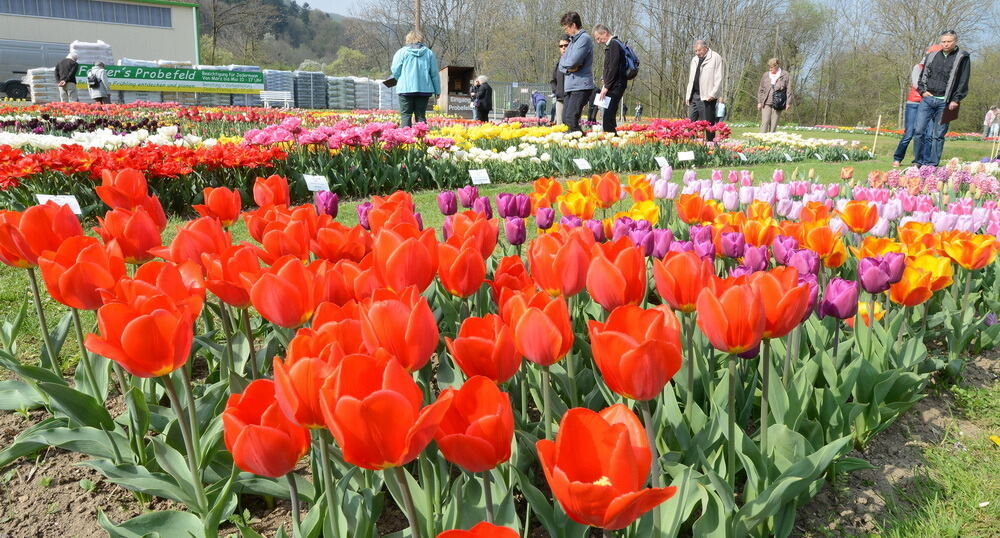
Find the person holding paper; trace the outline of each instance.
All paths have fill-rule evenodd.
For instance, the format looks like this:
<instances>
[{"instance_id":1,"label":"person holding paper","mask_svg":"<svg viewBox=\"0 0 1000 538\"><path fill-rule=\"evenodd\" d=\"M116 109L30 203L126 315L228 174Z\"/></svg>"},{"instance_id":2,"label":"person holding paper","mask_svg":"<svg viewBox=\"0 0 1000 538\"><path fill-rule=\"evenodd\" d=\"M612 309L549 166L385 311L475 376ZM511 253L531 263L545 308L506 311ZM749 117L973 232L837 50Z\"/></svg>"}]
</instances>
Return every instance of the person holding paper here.
<instances>
[{"instance_id":1,"label":"person holding paper","mask_svg":"<svg viewBox=\"0 0 1000 538\"><path fill-rule=\"evenodd\" d=\"M421 123L426 121L426 111L430 98L440 94L440 80L436 55L422 43L423 37L420 32L412 31L407 34L405 39L406 45L395 53L391 66L392 76L398 80L396 90L399 97L402 127L409 127L414 122Z\"/></svg>"},{"instance_id":2,"label":"person holding paper","mask_svg":"<svg viewBox=\"0 0 1000 538\"><path fill-rule=\"evenodd\" d=\"M565 85L565 74L560 71L558 60L550 82L552 89L552 94L554 102L551 120L557 125L563 124L563 120L564 100L566 96ZM558 42L558 46L561 59L568 47L571 39L569 35L563 33Z\"/></svg>"},{"instance_id":3,"label":"person holding paper","mask_svg":"<svg viewBox=\"0 0 1000 538\"><path fill-rule=\"evenodd\" d=\"M957 118L960 102L967 96L971 62L969 53L959 49L956 31L949 30L942 33L939 40L941 50L927 55L923 62L924 66L918 82L918 91L922 97L918 107L915 134L922 139L916 159L916 164L938 166L942 154L945 136L951 120Z\"/></svg>"},{"instance_id":4,"label":"person holding paper","mask_svg":"<svg viewBox=\"0 0 1000 538\"><path fill-rule=\"evenodd\" d=\"M595 87L592 74L593 52L593 41L589 34L582 28L582 21L580 15L576 12L571 11L564 14L561 18L560 23L566 34L570 36L570 43L559 63L559 69L565 76L565 85L566 97L564 102L563 121L568 127L570 132L581 131L580 118L584 107L590 99Z\"/></svg>"},{"instance_id":5,"label":"person holding paper","mask_svg":"<svg viewBox=\"0 0 1000 538\"><path fill-rule=\"evenodd\" d=\"M593 30L594 38L600 43L606 46L604 60L602 83L602 87L596 102L602 109L602 125L604 132L615 133L617 126L617 112L620 106L622 98L627 86L625 53L620 41L616 36L612 34L608 27L602 24L597 24Z\"/></svg>"},{"instance_id":6,"label":"person holding paper","mask_svg":"<svg viewBox=\"0 0 1000 538\"><path fill-rule=\"evenodd\" d=\"M696 40L694 46L694 56L691 61L689 73L689 79L686 92L689 116L692 121L708 121L712 126L717 122L716 108L722 91L722 84L724 73L724 62L722 57L716 52L710 49L705 40ZM706 133L706 141L714 141L714 133L710 131Z\"/></svg>"}]
</instances>

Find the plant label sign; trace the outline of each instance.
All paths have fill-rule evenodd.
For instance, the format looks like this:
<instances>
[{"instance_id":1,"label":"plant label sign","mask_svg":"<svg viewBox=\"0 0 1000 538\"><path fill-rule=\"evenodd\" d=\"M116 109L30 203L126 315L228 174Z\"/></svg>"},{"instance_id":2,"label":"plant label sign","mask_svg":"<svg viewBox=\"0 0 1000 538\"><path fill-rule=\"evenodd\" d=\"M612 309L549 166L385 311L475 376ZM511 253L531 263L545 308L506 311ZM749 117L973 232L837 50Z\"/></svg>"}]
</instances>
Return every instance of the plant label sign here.
<instances>
[{"instance_id":1,"label":"plant label sign","mask_svg":"<svg viewBox=\"0 0 1000 538\"><path fill-rule=\"evenodd\" d=\"M576 165L578 169L582 171L590 170L593 168L590 164L587 159L582 158L578 158L573 160L574 164Z\"/></svg>"},{"instance_id":2,"label":"plant label sign","mask_svg":"<svg viewBox=\"0 0 1000 538\"><path fill-rule=\"evenodd\" d=\"M740 152L737 153L737 154L741 161L745 162L747 161L747 157L744 153Z\"/></svg>"},{"instance_id":3,"label":"plant label sign","mask_svg":"<svg viewBox=\"0 0 1000 538\"><path fill-rule=\"evenodd\" d=\"M491 183L489 175L487 169L473 169L468 171L473 185L486 185Z\"/></svg>"},{"instance_id":4,"label":"plant label sign","mask_svg":"<svg viewBox=\"0 0 1000 538\"><path fill-rule=\"evenodd\" d=\"M814 156L819 160L824 160L820 153L815 153Z\"/></svg>"},{"instance_id":5,"label":"plant label sign","mask_svg":"<svg viewBox=\"0 0 1000 538\"><path fill-rule=\"evenodd\" d=\"M876 156L873 151L869 151L868 154L871 158L875 158Z\"/></svg>"},{"instance_id":6,"label":"plant label sign","mask_svg":"<svg viewBox=\"0 0 1000 538\"><path fill-rule=\"evenodd\" d=\"M81 215L82 211L78 201L74 195L58 195L36 194L35 196L39 204L44 204L50 201L54 202L59 205L69 206L72 212L77 215Z\"/></svg>"},{"instance_id":7,"label":"plant label sign","mask_svg":"<svg viewBox=\"0 0 1000 538\"><path fill-rule=\"evenodd\" d=\"M695 156L694 151L683 151L677 153L677 157L678 161L695 161Z\"/></svg>"},{"instance_id":8,"label":"plant label sign","mask_svg":"<svg viewBox=\"0 0 1000 538\"><path fill-rule=\"evenodd\" d=\"M330 189L327 177L322 175L314 175L304 174L303 177L309 191L313 192L324 191L329 191Z\"/></svg>"},{"instance_id":9,"label":"plant label sign","mask_svg":"<svg viewBox=\"0 0 1000 538\"><path fill-rule=\"evenodd\" d=\"M788 162L792 162L793 160L792 156L788 153L783 154Z\"/></svg>"},{"instance_id":10,"label":"plant label sign","mask_svg":"<svg viewBox=\"0 0 1000 538\"><path fill-rule=\"evenodd\" d=\"M849 161L850 159L850 158L846 153L842 155L842 156L845 161Z\"/></svg>"},{"instance_id":11,"label":"plant label sign","mask_svg":"<svg viewBox=\"0 0 1000 538\"><path fill-rule=\"evenodd\" d=\"M666 158L661 156L658 156L654 158L654 159L660 168L665 168L671 166Z\"/></svg>"}]
</instances>

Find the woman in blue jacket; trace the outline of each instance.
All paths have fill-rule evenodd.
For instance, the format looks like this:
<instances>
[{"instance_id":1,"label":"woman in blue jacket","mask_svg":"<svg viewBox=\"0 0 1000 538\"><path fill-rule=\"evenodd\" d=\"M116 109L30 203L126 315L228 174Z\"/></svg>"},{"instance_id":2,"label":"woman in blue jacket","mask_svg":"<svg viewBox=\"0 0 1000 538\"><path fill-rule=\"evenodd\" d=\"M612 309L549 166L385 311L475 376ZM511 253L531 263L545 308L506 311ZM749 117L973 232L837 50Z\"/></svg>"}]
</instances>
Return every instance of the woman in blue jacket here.
<instances>
[{"instance_id":1,"label":"woman in blue jacket","mask_svg":"<svg viewBox=\"0 0 1000 538\"><path fill-rule=\"evenodd\" d=\"M418 32L412 31L406 35L406 45L398 50L394 56L391 69L392 75L397 81L396 91L399 98L401 114L401 127L412 126L414 115L416 123L425 122L428 103L431 97L440 95L440 80L437 61L434 53L422 43L423 36Z\"/></svg>"}]
</instances>

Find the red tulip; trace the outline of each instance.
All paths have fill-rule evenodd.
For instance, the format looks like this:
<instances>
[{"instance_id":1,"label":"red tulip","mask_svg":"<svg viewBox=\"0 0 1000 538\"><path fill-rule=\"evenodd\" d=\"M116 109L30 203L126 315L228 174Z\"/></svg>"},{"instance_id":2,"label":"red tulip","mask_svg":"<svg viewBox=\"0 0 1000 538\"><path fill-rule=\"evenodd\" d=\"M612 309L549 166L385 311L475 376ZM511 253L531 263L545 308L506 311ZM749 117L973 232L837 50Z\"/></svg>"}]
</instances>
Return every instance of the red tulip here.
<instances>
[{"instance_id":1,"label":"red tulip","mask_svg":"<svg viewBox=\"0 0 1000 538\"><path fill-rule=\"evenodd\" d=\"M490 283L494 301L500 306L501 304L500 299L501 291L505 289L516 292L523 291L530 291L535 289L535 284L531 277L528 273L521 256L508 256L501 259L493 274L493 279Z\"/></svg>"},{"instance_id":2,"label":"red tulip","mask_svg":"<svg viewBox=\"0 0 1000 538\"><path fill-rule=\"evenodd\" d=\"M50 294L55 300L72 308L83 310L96 310L104 304L99 290L113 288L117 282L126 276L125 264L121 254L115 247L106 248L97 238L85 236L70 237L55 251L46 251L39 256L38 262L42 275Z\"/></svg>"},{"instance_id":3,"label":"red tulip","mask_svg":"<svg viewBox=\"0 0 1000 538\"><path fill-rule=\"evenodd\" d=\"M348 227L340 223L333 221L319 228L310 243L310 249L318 257L333 262L337 262L343 259L359 262L371 251L373 243L371 234L361 226Z\"/></svg>"},{"instance_id":4,"label":"red tulip","mask_svg":"<svg viewBox=\"0 0 1000 538\"><path fill-rule=\"evenodd\" d=\"M484 521L477 524L468 530L451 530L445 531L437 535L437 538L518 538L519 534L514 530L507 527L500 527Z\"/></svg>"},{"instance_id":5,"label":"red tulip","mask_svg":"<svg viewBox=\"0 0 1000 538\"><path fill-rule=\"evenodd\" d=\"M445 414L435 435L435 439L445 459L472 473L487 471L510 459L514 427L514 419L509 396L500 390L494 382L482 376L475 376L466 381L460 389L447 389L441 395L451 394L451 404Z\"/></svg>"},{"instance_id":6,"label":"red tulip","mask_svg":"<svg viewBox=\"0 0 1000 538\"><path fill-rule=\"evenodd\" d=\"M366 469L379 470L404 465L416 458L432 439L451 403L451 394L443 394L432 404L422 408L423 393L412 377L400 363L382 352L374 356L364 355L352 355L345 357L339 367L325 382L320 392L320 402L326 424L342 450L345 461Z\"/></svg>"},{"instance_id":7,"label":"red tulip","mask_svg":"<svg viewBox=\"0 0 1000 538\"><path fill-rule=\"evenodd\" d=\"M609 530L616 530L626 527L642 515L673 496L677 487L643 489L652 463L652 455L644 429L638 418L624 405L618 404L599 413L583 408L570 409L563 417L555 442L545 439L537 441L536 448L543 471L554 496L571 519L579 523Z\"/></svg>"},{"instance_id":8,"label":"red tulip","mask_svg":"<svg viewBox=\"0 0 1000 538\"><path fill-rule=\"evenodd\" d=\"M615 392L629 399L650 400L658 396L667 382L679 371L681 363L680 327L675 315L664 305L647 310L628 305L613 309L605 324L594 320L588 322L594 360L609 388Z\"/></svg>"},{"instance_id":9,"label":"red tulip","mask_svg":"<svg viewBox=\"0 0 1000 538\"><path fill-rule=\"evenodd\" d=\"M487 314L484 318L472 317L464 319L455 339L445 338L446 345L454 361L468 377L484 376L498 383L503 383L510 379L519 369L522 358L517 350L512 330L496 314Z\"/></svg>"},{"instance_id":10,"label":"red tulip","mask_svg":"<svg viewBox=\"0 0 1000 538\"><path fill-rule=\"evenodd\" d=\"M441 284L451 294L457 297L466 298L477 292L484 282L486 273L486 265L478 250L468 245L461 245L453 240L438 245L438 268Z\"/></svg>"},{"instance_id":11,"label":"red tulip","mask_svg":"<svg viewBox=\"0 0 1000 538\"><path fill-rule=\"evenodd\" d=\"M285 205L290 205L290 199L289 186L286 178L276 175L272 175L266 178L258 177L255 181L253 188L253 195L255 203L262 208L270 206Z\"/></svg>"},{"instance_id":12,"label":"red tulip","mask_svg":"<svg viewBox=\"0 0 1000 538\"><path fill-rule=\"evenodd\" d=\"M102 184L93 188L100 199L113 209L122 209L131 210L143 205L148 197L148 185L143 173L131 168L115 172L108 170L103 170L101 174Z\"/></svg>"},{"instance_id":13,"label":"red tulip","mask_svg":"<svg viewBox=\"0 0 1000 538\"><path fill-rule=\"evenodd\" d=\"M756 272L750 275L749 282L752 288L759 294L765 313L765 327L763 333L763 338L779 338L785 336L803 320L810 305L810 285L803 281L800 285L798 269L782 265L767 272Z\"/></svg>"},{"instance_id":14,"label":"red tulip","mask_svg":"<svg viewBox=\"0 0 1000 538\"><path fill-rule=\"evenodd\" d=\"M497 241L499 225L497 219L489 219L482 213L472 210L462 212L449 216L447 228L451 230L446 239L454 241L458 245L469 245L476 249L484 260L489 258L495 249Z\"/></svg>"},{"instance_id":15,"label":"red tulip","mask_svg":"<svg viewBox=\"0 0 1000 538\"><path fill-rule=\"evenodd\" d=\"M70 208L50 201L46 203L30 207L23 212L5 211L0 212L0 261L13 267L28 268L36 266L39 254L47 250L56 251L67 238L83 235L83 231L79 221Z\"/></svg>"},{"instance_id":16,"label":"red tulip","mask_svg":"<svg viewBox=\"0 0 1000 538\"><path fill-rule=\"evenodd\" d=\"M255 281L244 273L243 278L250 287L250 298L255 309L267 320L281 327L292 328L301 326L310 319L319 301L319 292L322 288L323 275L317 274L316 266L306 267L301 260L292 256L288 256L278 260L269 268L263 271Z\"/></svg>"},{"instance_id":17,"label":"red tulip","mask_svg":"<svg viewBox=\"0 0 1000 538\"><path fill-rule=\"evenodd\" d=\"M653 260L653 270L657 291L663 300L674 309L686 313L694 312L699 295L704 289L713 287L718 280L711 262L690 251L670 253L662 260Z\"/></svg>"},{"instance_id":18,"label":"red tulip","mask_svg":"<svg viewBox=\"0 0 1000 538\"><path fill-rule=\"evenodd\" d=\"M261 272L260 260L256 252L252 247L244 245L234 245L219 253L203 253L201 259L206 275L206 287L217 297L225 303L235 308L246 308L251 304L250 295L250 288L246 281L255 281ZM243 278L248 275L248 279Z\"/></svg>"},{"instance_id":19,"label":"red tulip","mask_svg":"<svg viewBox=\"0 0 1000 538\"><path fill-rule=\"evenodd\" d=\"M420 231L413 225L400 224L390 228L384 228L375 236L372 253L374 266L380 278L389 289L399 291L409 286L416 286L418 292L424 291L433 280L438 268L438 243L431 228Z\"/></svg>"},{"instance_id":20,"label":"red tulip","mask_svg":"<svg viewBox=\"0 0 1000 538\"><path fill-rule=\"evenodd\" d=\"M156 255L179 264L190 260L201 266L203 254L218 254L227 250L232 244L231 234L223 228L221 223L217 219L210 217L202 217L183 224L169 246L170 247L160 247L150 250Z\"/></svg>"},{"instance_id":21,"label":"red tulip","mask_svg":"<svg viewBox=\"0 0 1000 538\"><path fill-rule=\"evenodd\" d=\"M294 470L297 463L308 451L310 444L309 434L305 429L293 423L283 414L276 401L274 381L259 379L250 383L242 394L232 394L229 398L222 416L225 445L233 456L234 463L243 471L273 478L278 478Z\"/></svg>"},{"instance_id":22,"label":"red tulip","mask_svg":"<svg viewBox=\"0 0 1000 538\"><path fill-rule=\"evenodd\" d=\"M98 217L99 226L93 229L109 246L113 243L122 251L125 261L134 264L139 264L150 260L155 256L151 251L162 245L161 231L153 219L146 210L140 207L132 211L121 209L115 209L106 213L103 218Z\"/></svg>"},{"instance_id":23,"label":"red tulip","mask_svg":"<svg viewBox=\"0 0 1000 538\"><path fill-rule=\"evenodd\" d=\"M550 366L564 357L571 350L574 337L565 300L560 297L547 297L543 294L537 294L530 298L523 293L514 295L504 304L503 317L506 323L513 328L517 349L525 358L542 366Z\"/></svg>"},{"instance_id":24,"label":"red tulip","mask_svg":"<svg viewBox=\"0 0 1000 538\"><path fill-rule=\"evenodd\" d=\"M636 247L629 238L624 236L613 242L597 244L592 248L593 257L586 278L587 290L591 297L606 310L610 311L622 305L638 305L646 295L647 278L645 257L643 251Z\"/></svg>"},{"instance_id":25,"label":"red tulip","mask_svg":"<svg viewBox=\"0 0 1000 538\"><path fill-rule=\"evenodd\" d=\"M97 311L99 334L89 334L85 341L86 348L92 352L115 361L134 376L147 378L166 375L187 363L193 338L193 315L181 310L169 310L161 306L169 303L162 294L158 299L143 302L106 304Z\"/></svg>"},{"instance_id":26,"label":"red tulip","mask_svg":"<svg viewBox=\"0 0 1000 538\"><path fill-rule=\"evenodd\" d=\"M716 290L704 289L699 296L697 306L697 324L713 346L726 353L739 354L756 348L762 339L767 320L766 314L761 296L749 285L741 284L722 284L716 297Z\"/></svg>"},{"instance_id":27,"label":"red tulip","mask_svg":"<svg viewBox=\"0 0 1000 538\"><path fill-rule=\"evenodd\" d=\"M591 260L590 248L594 243L593 235L588 229L578 228L566 234L545 234L533 240L527 252L532 276L539 288L554 296L561 295L567 297L577 294L586 287L587 272Z\"/></svg>"},{"instance_id":28,"label":"red tulip","mask_svg":"<svg viewBox=\"0 0 1000 538\"><path fill-rule=\"evenodd\" d=\"M386 289L376 291L374 295L361 311L361 324L363 339L368 349L373 352L379 348L384 348L391 354L410 372L421 369L428 361L438 346L439 334L436 320L426 299L420 295L416 288L410 287L399 293Z\"/></svg>"},{"instance_id":29,"label":"red tulip","mask_svg":"<svg viewBox=\"0 0 1000 538\"><path fill-rule=\"evenodd\" d=\"M242 207L242 201L240 192L223 187L214 188L206 187L203 191L204 204L199 204L191 206L200 214L205 217L213 217L220 221L223 226L227 228L238 220Z\"/></svg>"}]
</instances>

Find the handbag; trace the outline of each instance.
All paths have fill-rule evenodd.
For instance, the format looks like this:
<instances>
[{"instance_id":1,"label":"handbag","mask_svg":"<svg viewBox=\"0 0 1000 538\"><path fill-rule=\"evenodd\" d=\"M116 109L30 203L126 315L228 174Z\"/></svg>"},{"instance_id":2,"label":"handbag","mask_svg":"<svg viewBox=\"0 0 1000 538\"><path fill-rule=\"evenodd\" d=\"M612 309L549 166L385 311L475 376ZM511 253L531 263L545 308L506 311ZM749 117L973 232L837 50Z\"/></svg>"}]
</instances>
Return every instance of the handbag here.
<instances>
[{"instance_id":1,"label":"handbag","mask_svg":"<svg viewBox=\"0 0 1000 538\"><path fill-rule=\"evenodd\" d=\"M787 92L785 89L777 90L779 89L774 89L774 85L772 83L772 102L771 106L774 110L779 111L783 111L787 106Z\"/></svg>"}]
</instances>

